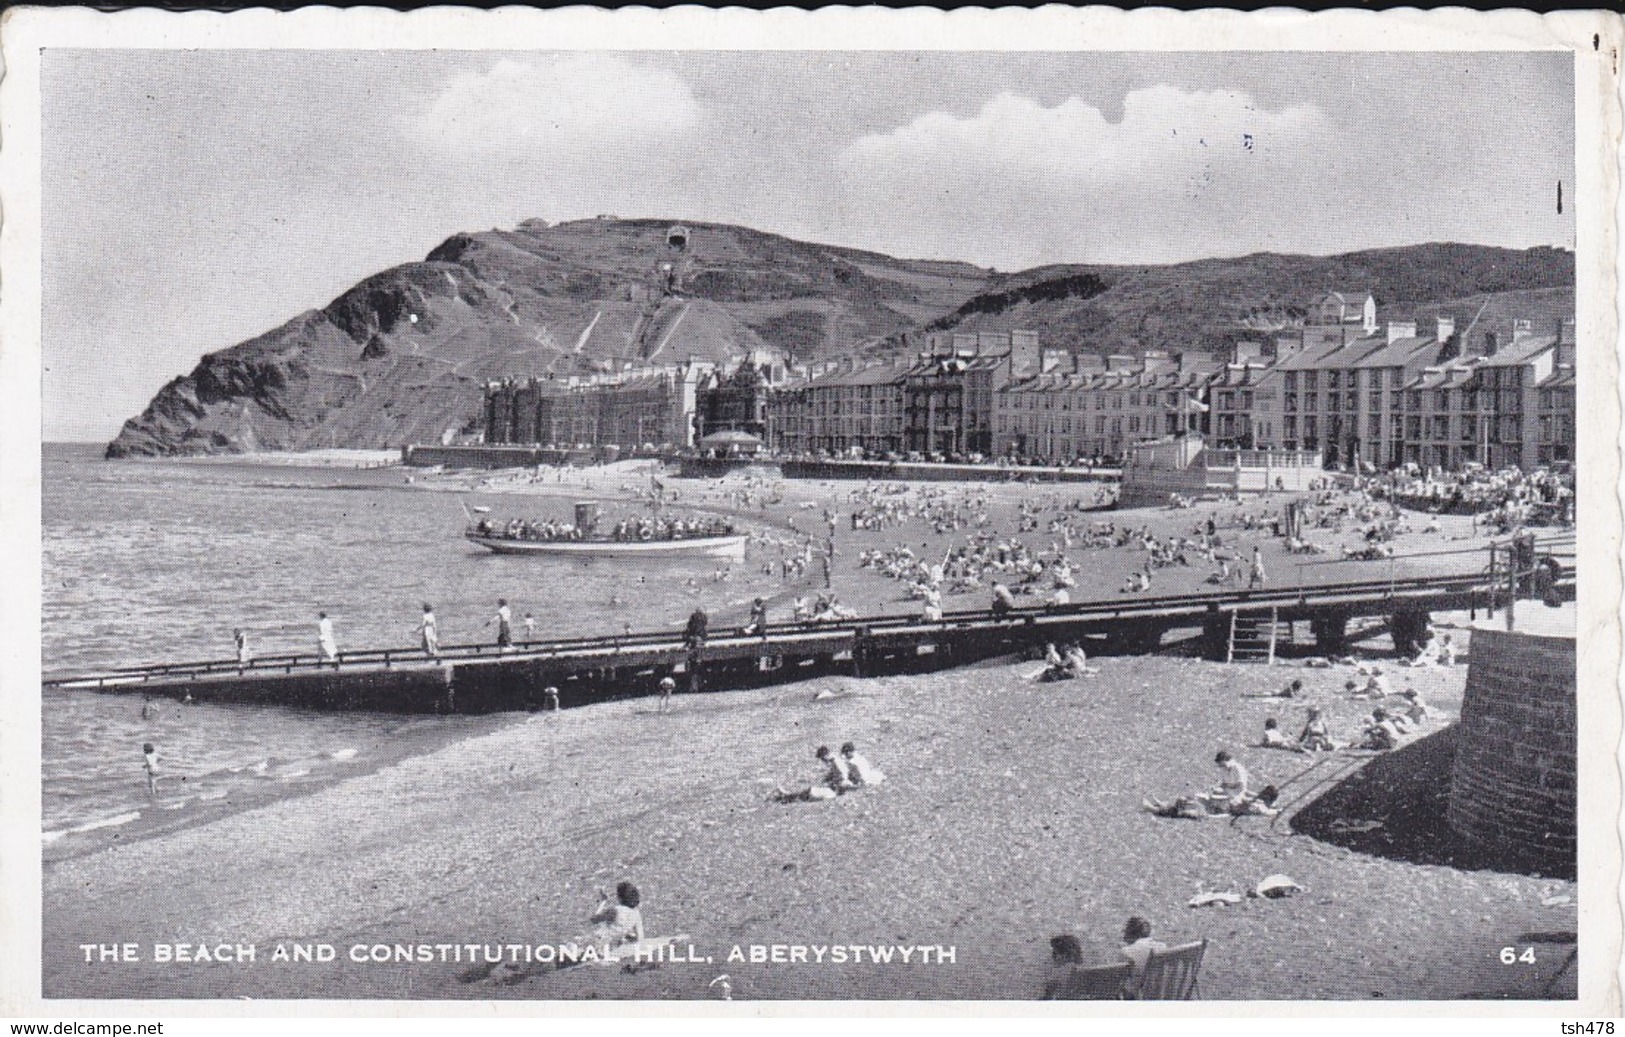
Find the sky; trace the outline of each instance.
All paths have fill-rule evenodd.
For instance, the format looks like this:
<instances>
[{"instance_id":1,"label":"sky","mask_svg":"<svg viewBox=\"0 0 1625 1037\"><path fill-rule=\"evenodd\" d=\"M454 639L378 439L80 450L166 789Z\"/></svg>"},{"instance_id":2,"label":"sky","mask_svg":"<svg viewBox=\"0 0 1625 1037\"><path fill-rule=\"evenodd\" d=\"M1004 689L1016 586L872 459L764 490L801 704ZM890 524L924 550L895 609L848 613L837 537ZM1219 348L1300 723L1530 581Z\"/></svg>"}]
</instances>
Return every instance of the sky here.
<instances>
[{"instance_id":1,"label":"sky","mask_svg":"<svg viewBox=\"0 0 1625 1037\"><path fill-rule=\"evenodd\" d=\"M452 233L609 214L730 223L903 257L962 260L1007 271L1054 263L1164 263L1265 251L1324 254L1434 241L1573 248L1573 59L1563 52L1444 53L818 52L163 51L49 49L42 57L44 438L102 441L200 358L324 305L369 273L421 258ZM1565 182L1565 213L1555 212L1558 181Z\"/></svg>"}]
</instances>

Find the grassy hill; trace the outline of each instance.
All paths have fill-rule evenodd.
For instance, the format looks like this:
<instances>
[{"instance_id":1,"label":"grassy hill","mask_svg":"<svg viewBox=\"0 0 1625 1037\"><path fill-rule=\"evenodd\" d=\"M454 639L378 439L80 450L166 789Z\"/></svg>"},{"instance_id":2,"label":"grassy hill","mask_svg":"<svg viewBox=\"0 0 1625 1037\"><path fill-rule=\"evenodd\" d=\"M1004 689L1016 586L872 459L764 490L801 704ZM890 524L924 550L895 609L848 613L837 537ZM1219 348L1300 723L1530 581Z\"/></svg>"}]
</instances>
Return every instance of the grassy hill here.
<instances>
[{"instance_id":1,"label":"grassy hill","mask_svg":"<svg viewBox=\"0 0 1625 1037\"><path fill-rule=\"evenodd\" d=\"M1572 307L1574 256L1551 249L1517 251L1444 243L1328 257L1261 255L1161 266L1050 266L1007 275L956 262L896 259L875 253L811 243L730 225L689 223L680 249L668 237L677 220L595 219L553 225L529 220L512 230L453 235L423 259L372 275L324 307L253 339L202 358L194 371L169 383L108 447L108 456L354 447L375 448L428 440L478 419L482 384L494 378L581 374L694 359L725 364L762 349L796 362L852 353L910 351L930 331L1036 329L1046 344L1097 353L1218 348L1241 331L1290 325L1314 295L1331 288L1370 288L1385 310L1410 314L1441 303L1483 310L1485 322Z\"/></svg>"}]
</instances>

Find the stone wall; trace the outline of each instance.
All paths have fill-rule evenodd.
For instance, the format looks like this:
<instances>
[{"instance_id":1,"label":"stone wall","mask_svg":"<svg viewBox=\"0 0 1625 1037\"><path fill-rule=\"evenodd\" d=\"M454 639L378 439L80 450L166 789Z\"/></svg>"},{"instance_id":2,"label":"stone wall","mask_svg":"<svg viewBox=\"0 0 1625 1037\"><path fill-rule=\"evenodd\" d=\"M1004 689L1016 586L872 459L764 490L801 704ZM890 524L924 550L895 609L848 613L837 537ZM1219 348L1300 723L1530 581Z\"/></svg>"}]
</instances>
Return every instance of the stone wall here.
<instances>
[{"instance_id":1,"label":"stone wall","mask_svg":"<svg viewBox=\"0 0 1625 1037\"><path fill-rule=\"evenodd\" d=\"M1447 816L1450 827L1467 842L1495 850L1501 859L1523 863L1549 874L1572 875L1576 867L1576 790L1577 700L1576 639L1477 629L1472 632L1470 660Z\"/></svg>"}]
</instances>

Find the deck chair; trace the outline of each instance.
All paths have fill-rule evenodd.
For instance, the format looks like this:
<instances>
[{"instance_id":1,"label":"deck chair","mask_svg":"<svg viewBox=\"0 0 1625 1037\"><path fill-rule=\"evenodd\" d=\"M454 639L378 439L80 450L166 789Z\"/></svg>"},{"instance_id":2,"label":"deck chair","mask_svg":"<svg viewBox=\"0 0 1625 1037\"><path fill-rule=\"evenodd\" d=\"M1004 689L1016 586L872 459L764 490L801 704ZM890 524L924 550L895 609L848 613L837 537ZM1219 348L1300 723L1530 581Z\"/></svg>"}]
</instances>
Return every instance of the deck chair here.
<instances>
[{"instance_id":1,"label":"deck chair","mask_svg":"<svg viewBox=\"0 0 1625 1037\"><path fill-rule=\"evenodd\" d=\"M1208 942L1205 938L1199 941L1176 946L1150 955L1141 987L1140 1000L1189 1000L1199 998L1198 978Z\"/></svg>"},{"instance_id":2,"label":"deck chair","mask_svg":"<svg viewBox=\"0 0 1625 1037\"><path fill-rule=\"evenodd\" d=\"M1057 984L1049 998L1058 1000L1115 1000L1123 998L1125 984L1132 974L1132 966L1127 963L1090 966L1074 966L1068 975Z\"/></svg>"}]
</instances>

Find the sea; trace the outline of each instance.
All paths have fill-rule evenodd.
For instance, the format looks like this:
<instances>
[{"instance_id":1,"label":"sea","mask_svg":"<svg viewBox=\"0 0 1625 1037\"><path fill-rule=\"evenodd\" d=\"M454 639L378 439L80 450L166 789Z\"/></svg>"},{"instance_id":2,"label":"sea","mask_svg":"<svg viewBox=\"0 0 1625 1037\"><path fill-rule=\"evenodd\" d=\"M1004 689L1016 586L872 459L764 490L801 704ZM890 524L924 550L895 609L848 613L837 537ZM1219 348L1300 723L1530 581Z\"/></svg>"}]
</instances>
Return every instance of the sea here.
<instances>
[{"instance_id":1,"label":"sea","mask_svg":"<svg viewBox=\"0 0 1625 1037\"><path fill-rule=\"evenodd\" d=\"M570 518L581 487L533 487L540 495L428 488L411 470L206 459L104 460L99 444L47 444L43 447L41 664L45 675L79 675L133 664L234 657L233 630L243 627L256 654L315 650L318 611L332 617L340 648L415 647L423 603L434 605L443 645L492 641L498 598L507 598L520 637L527 612L536 619L536 636L604 634L681 625L697 604L718 617L745 611L752 595L784 589L749 563L720 580L714 559L670 559L649 563L493 555L462 539L469 509L487 508L490 518ZM504 722L499 718L323 713L279 707L145 701L142 695L44 689L42 701L42 832L47 858L107 837L108 830L146 828L156 811L177 822L191 811L295 791L400 755L404 747L429 747ZM159 758L159 796L149 795L142 751L150 743Z\"/></svg>"}]
</instances>

